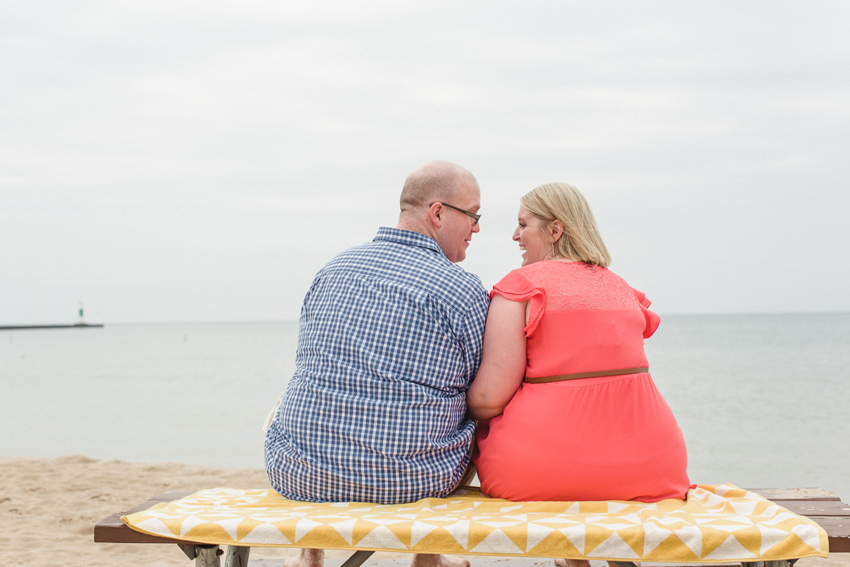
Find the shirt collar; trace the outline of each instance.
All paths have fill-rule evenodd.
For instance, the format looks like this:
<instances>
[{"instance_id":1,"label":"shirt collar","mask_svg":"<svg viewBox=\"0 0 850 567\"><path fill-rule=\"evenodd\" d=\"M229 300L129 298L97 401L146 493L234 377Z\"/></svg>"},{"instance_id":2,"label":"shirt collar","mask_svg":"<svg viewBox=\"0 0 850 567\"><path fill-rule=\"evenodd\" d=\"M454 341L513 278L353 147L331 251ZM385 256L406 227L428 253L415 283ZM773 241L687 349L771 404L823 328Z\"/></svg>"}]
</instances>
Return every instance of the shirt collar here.
<instances>
[{"instance_id":1,"label":"shirt collar","mask_svg":"<svg viewBox=\"0 0 850 567\"><path fill-rule=\"evenodd\" d=\"M431 237L415 232L401 229L386 227L380 227L373 241L387 241L409 246L416 246L421 247L435 251L440 254L444 254L437 242Z\"/></svg>"}]
</instances>

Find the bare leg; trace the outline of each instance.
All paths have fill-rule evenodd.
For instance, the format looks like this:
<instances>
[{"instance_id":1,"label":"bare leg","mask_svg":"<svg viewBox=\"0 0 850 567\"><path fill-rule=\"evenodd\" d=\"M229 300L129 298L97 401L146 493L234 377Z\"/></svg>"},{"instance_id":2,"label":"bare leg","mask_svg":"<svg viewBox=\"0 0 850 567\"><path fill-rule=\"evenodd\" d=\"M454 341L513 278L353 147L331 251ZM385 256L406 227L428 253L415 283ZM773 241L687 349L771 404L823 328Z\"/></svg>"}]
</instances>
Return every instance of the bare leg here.
<instances>
[{"instance_id":1,"label":"bare leg","mask_svg":"<svg viewBox=\"0 0 850 567\"><path fill-rule=\"evenodd\" d=\"M324 567L324 550L318 549L301 549L298 556L287 558L284 562L284 567Z\"/></svg>"},{"instance_id":2,"label":"bare leg","mask_svg":"<svg viewBox=\"0 0 850 567\"><path fill-rule=\"evenodd\" d=\"M561 559L555 559L555 563L557 567L590 567L590 562L587 560ZM609 561L607 562L610 567L617 567L616 563ZM640 563L636 563L637 567L640 567Z\"/></svg>"},{"instance_id":3,"label":"bare leg","mask_svg":"<svg viewBox=\"0 0 850 567\"><path fill-rule=\"evenodd\" d=\"M462 558L438 554L415 554L410 567L469 567L470 562Z\"/></svg>"},{"instance_id":4,"label":"bare leg","mask_svg":"<svg viewBox=\"0 0 850 567\"><path fill-rule=\"evenodd\" d=\"M555 559L555 565L558 567L590 567L590 562L587 560L563 559Z\"/></svg>"}]
</instances>

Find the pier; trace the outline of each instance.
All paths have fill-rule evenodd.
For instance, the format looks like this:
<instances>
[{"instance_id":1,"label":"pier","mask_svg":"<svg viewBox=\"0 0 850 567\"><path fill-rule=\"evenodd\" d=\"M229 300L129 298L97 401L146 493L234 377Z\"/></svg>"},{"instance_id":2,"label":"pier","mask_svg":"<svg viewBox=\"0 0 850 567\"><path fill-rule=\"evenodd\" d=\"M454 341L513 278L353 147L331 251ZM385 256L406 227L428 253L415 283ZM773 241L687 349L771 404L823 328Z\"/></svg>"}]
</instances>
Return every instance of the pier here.
<instances>
[{"instance_id":1,"label":"pier","mask_svg":"<svg viewBox=\"0 0 850 567\"><path fill-rule=\"evenodd\" d=\"M73 324L40 325L27 325L5 326L0 326L0 330L4 331L7 330L18 330L41 329L56 329L79 328L101 328L105 325L101 324L75 323Z\"/></svg>"}]
</instances>

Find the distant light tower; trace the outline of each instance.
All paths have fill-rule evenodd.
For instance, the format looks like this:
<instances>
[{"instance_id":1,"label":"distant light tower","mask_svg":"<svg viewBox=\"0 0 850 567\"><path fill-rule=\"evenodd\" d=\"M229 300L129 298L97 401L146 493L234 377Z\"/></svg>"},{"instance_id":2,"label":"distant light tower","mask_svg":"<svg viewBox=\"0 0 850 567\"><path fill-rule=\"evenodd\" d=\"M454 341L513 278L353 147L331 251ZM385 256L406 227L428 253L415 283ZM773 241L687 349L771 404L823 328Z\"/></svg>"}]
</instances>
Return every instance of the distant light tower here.
<instances>
[{"instance_id":1,"label":"distant light tower","mask_svg":"<svg viewBox=\"0 0 850 567\"><path fill-rule=\"evenodd\" d=\"M83 303L82 301L78 301L79 307L79 324L85 324L84 317L84 308Z\"/></svg>"}]
</instances>

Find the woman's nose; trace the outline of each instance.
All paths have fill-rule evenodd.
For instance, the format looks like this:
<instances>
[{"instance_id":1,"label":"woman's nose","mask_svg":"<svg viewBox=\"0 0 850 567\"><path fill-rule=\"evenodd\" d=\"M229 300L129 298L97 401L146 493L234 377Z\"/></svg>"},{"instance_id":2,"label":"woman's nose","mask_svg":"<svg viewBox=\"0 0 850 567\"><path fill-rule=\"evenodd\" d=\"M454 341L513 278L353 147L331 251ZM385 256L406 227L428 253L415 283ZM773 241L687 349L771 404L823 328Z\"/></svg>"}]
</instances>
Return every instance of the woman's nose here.
<instances>
[{"instance_id":1,"label":"woman's nose","mask_svg":"<svg viewBox=\"0 0 850 567\"><path fill-rule=\"evenodd\" d=\"M517 228L513 234L512 236L512 240L514 241L518 241L519 239L519 228Z\"/></svg>"}]
</instances>

